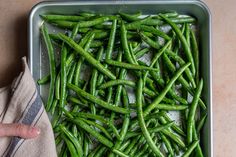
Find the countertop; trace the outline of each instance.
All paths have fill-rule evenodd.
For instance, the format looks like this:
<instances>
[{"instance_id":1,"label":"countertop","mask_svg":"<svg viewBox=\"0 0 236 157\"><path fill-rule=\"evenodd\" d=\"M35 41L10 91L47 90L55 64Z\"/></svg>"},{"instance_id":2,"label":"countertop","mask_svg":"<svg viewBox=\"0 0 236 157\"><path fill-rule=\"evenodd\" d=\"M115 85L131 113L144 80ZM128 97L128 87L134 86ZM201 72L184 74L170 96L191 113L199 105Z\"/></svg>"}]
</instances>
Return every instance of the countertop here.
<instances>
[{"instance_id":1,"label":"countertop","mask_svg":"<svg viewBox=\"0 0 236 157\"><path fill-rule=\"evenodd\" d=\"M213 95L214 131L214 156L219 157L233 157L236 153L236 94L236 28L235 30L236 22L236 0L230 0L225 1L219 0L205 0L211 11L212 15L213 37L212 35L213 43ZM27 18L31 7L40 0L26 0L22 1L16 0L0 0L0 8L1 12L0 19L0 87L2 87L9 84L20 71L21 64L20 57L27 55Z\"/></svg>"}]
</instances>

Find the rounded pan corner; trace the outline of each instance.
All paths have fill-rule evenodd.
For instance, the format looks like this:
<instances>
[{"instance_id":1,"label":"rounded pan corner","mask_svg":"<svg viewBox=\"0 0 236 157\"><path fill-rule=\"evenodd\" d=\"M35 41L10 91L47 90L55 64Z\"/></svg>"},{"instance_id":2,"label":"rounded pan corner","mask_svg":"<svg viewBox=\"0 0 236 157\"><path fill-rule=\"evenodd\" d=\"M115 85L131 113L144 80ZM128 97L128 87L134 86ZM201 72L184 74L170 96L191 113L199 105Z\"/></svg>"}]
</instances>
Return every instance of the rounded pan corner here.
<instances>
[{"instance_id":1,"label":"rounded pan corner","mask_svg":"<svg viewBox=\"0 0 236 157\"><path fill-rule=\"evenodd\" d=\"M211 21L211 17L212 15L210 9L206 3L201 0L197 0L195 3L201 7L205 12L207 16L208 16L210 21Z\"/></svg>"},{"instance_id":2,"label":"rounded pan corner","mask_svg":"<svg viewBox=\"0 0 236 157\"><path fill-rule=\"evenodd\" d=\"M42 1L37 3L31 8L29 16L29 20L33 18L36 11L39 10L39 9L49 5L50 4L54 2L50 1Z\"/></svg>"}]
</instances>

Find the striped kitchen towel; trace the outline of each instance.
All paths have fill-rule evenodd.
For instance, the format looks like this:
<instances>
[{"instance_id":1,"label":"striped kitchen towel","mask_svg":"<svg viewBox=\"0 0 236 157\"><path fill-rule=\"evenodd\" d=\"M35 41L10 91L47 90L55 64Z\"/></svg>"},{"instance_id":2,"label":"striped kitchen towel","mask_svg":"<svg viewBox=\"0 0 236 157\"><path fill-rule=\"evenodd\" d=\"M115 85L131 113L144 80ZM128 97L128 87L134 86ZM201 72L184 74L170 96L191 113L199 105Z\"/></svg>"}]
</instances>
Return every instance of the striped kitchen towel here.
<instances>
[{"instance_id":1,"label":"striped kitchen towel","mask_svg":"<svg viewBox=\"0 0 236 157\"><path fill-rule=\"evenodd\" d=\"M56 151L53 132L51 126L50 122L46 113L39 94L36 87L35 83L32 77L26 61L25 56L22 60L23 64L23 70L17 78L13 82L9 87L0 88L0 123L21 123L33 126L40 127L41 132L38 138L32 139L27 139L27 140L17 137L10 138L6 137L0 138L0 156L7 157L56 157Z\"/></svg>"}]
</instances>

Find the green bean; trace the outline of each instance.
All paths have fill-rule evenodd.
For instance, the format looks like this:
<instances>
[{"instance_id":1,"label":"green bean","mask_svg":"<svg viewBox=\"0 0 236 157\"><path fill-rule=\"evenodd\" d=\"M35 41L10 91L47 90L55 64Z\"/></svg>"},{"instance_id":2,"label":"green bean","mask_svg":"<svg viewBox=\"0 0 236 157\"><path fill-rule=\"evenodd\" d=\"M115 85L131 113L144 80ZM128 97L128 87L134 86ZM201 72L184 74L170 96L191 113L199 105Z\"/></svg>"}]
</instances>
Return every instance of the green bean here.
<instances>
[{"instance_id":1,"label":"green bean","mask_svg":"<svg viewBox=\"0 0 236 157\"><path fill-rule=\"evenodd\" d=\"M179 69L168 83L164 89L162 91L155 99L144 111L144 116L147 116L150 112L152 110L156 107L165 96L168 91L169 91L171 87L174 83L181 75L184 71L190 64L191 63L187 63L187 64L183 66Z\"/></svg>"},{"instance_id":2,"label":"green bean","mask_svg":"<svg viewBox=\"0 0 236 157\"><path fill-rule=\"evenodd\" d=\"M126 60L130 63L135 64L137 64L132 58L128 45L127 36L127 31L125 27L124 23L122 20L120 29L121 33L121 41L122 47L124 51L124 55Z\"/></svg>"},{"instance_id":3,"label":"green bean","mask_svg":"<svg viewBox=\"0 0 236 157\"><path fill-rule=\"evenodd\" d=\"M88 118L100 121L101 122L106 124L107 125L111 125L111 124L108 120L104 119L104 117L97 115L96 115L89 113L79 112L75 112L77 113L72 113L73 115L78 116L84 118Z\"/></svg>"},{"instance_id":4,"label":"green bean","mask_svg":"<svg viewBox=\"0 0 236 157\"><path fill-rule=\"evenodd\" d=\"M67 154L67 147L65 143L64 142L59 152L58 153L58 157L63 157L64 155L64 153ZM65 154L65 157L67 156Z\"/></svg>"},{"instance_id":5,"label":"green bean","mask_svg":"<svg viewBox=\"0 0 236 157\"><path fill-rule=\"evenodd\" d=\"M159 104L155 107L161 110L184 110L188 108L188 106L186 105L181 105L167 104Z\"/></svg>"},{"instance_id":6,"label":"green bean","mask_svg":"<svg viewBox=\"0 0 236 157\"><path fill-rule=\"evenodd\" d=\"M135 57L138 59L142 57L144 55L150 51L150 49L149 48L145 48L143 49L142 49L138 51L135 53Z\"/></svg>"},{"instance_id":7,"label":"green bean","mask_svg":"<svg viewBox=\"0 0 236 157\"><path fill-rule=\"evenodd\" d=\"M171 38L165 33L151 26L139 25L137 25L135 29L142 31L149 32L157 36L161 37L166 40L170 40Z\"/></svg>"},{"instance_id":8,"label":"green bean","mask_svg":"<svg viewBox=\"0 0 236 157\"><path fill-rule=\"evenodd\" d=\"M187 150L182 156L182 157L186 157L190 156L192 152L196 147L198 145L199 141L196 141L192 142L192 143Z\"/></svg>"},{"instance_id":9,"label":"green bean","mask_svg":"<svg viewBox=\"0 0 236 157\"><path fill-rule=\"evenodd\" d=\"M79 30L79 24L77 23L74 27L71 33L70 37L73 39L75 39Z\"/></svg>"},{"instance_id":10,"label":"green bean","mask_svg":"<svg viewBox=\"0 0 236 157\"><path fill-rule=\"evenodd\" d=\"M82 120L91 125L94 126L100 130L105 134L103 135L107 135L105 136L111 140L112 140L112 138L110 134L108 133L104 127L97 123L89 120L83 119Z\"/></svg>"},{"instance_id":11,"label":"green bean","mask_svg":"<svg viewBox=\"0 0 236 157\"><path fill-rule=\"evenodd\" d=\"M42 85L48 83L50 80L50 75L47 75L41 78L37 81L38 85Z\"/></svg>"},{"instance_id":12,"label":"green bean","mask_svg":"<svg viewBox=\"0 0 236 157\"><path fill-rule=\"evenodd\" d=\"M66 62L67 52L67 48L63 45L61 53L61 65L60 80L60 102L59 100L60 104L60 107L64 107L65 103L66 95L66 87L67 77L66 72L67 74L66 69Z\"/></svg>"},{"instance_id":13,"label":"green bean","mask_svg":"<svg viewBox=\"0 0 236 157\"><path fill-rule=\"evenodd\" d=\"M193 100L191 104L190 109L188 116L187 129L187 141L189 144L192 143L193 140L192 129L195 122L194 122L195 120L194 119L196 112L197 107L200 95L201 95L201 93L203 86L203 80L201 79L198 86L197 87L196 91L194 95Z\"/></svg>"},{"instance_id":14,"label":"green bean","mask_svg":"<svg viewBox=\"0 0 236 157\"><path fill-rule=\"evenodd\" d=\"M123 53L119 48L118 53L116 57L116 60L121 62L122 60ZM117 79L119 77L121 69L119 68L115 68L115 72ZM107 64L106 63L106 65L107 65Z\"/></svg>"},{"instance_id":15,"label":"green bean","mask_svg":"<svg viewBox=\"0 0 236 157\"><path fill-rule=\"evenodd\" d=\"M75 54L74 53L70 53L66 60L66 66L67 68L70 64L75 58Z\"/></svg>"},{"instance_id":16,"label":"green bean","mask_svg":"<svg viewBox=\"0 0 236 157\"><path fill-rule=\"evenodd\" d=\"M81 55L77 63L77 66L75 74L75 78L74 82L77 87L79 84L80 73L82 64L84 60L84 57L82 56ZM89 50L91 42L93 41L95 35L96 34L93 33L89 34L87 39L87 41L85 36L84 41L86 41L87 43L86 42L84 50L87 52ZM82 42L84 42L82 41L78 44L81 46L83 46Z\"/></svg>"},{"instance_id":17,"label":"green bean","mask_svg":"<svg viewBox=\"0 0 236 157\"><path fill-rule=\"evenodd\" d=\"M101 144L99 145L94 149L93 150L93 151L89 153L88 157L95 157L96 153L97 155L99 151L103 148L104 148Z\"/></svg>"},{"instance_id":18,"label":"green bean","mask_svg":"<svg viewBox=\"0 0 236 157\"><path fill-rule=\"evenodd\" d=\"M165 52L165 53L171 57L181 65L181 66L185 64L185 61L183 59L173 52L167 49ZM187 76L193 87L194 88L196 88L196 85L193 77L190 70L189 69L188 67L185 72Z\"/></svg>"},{"instance_id":19,"label":"green bean","mask_svg":"<svg viewBox=\"0 0 236 157\"><path fill-rule=\"evenodd\" d=\"M150 134L147 129L145 124L142 108L142 103L143 83L142 78L140 78L138 83L136 99L137 105L137 111L140 127L146 140L147 140L147 142L154 153L158 156L164 157L164 156L161 152L156 146L152 139L151 138Z\"/></svg>"},{"instance_id":20,"label":"green bean","mask_svg":"<svg viewBox=\"0 0 236 157\"><path fill-rule=\"evenodd\" d=\"M115 149L119 148L121 144L126 136L127 130L128 132L128 128L130 121L130 116L131 115L127 114L123 116L125 117L124 118L122 127L120 133L120 139L117 141L116 142L114 147ZM122 88L122 97L123 103L125 107L125 108L129 109L129 103L127 91L126 92L125 88ZM113 156L114 155L110 154L109 157Z\"/></svg>"},{"instance_id":21,"label":"green bean","mask_svg":"<svg viewBox=\"0 0 236 157\"><path fill-rule=\"evenodd\" d=\"M58 20L52 22L52 24L53 24L59 27L66 28L73 28L77 23L78 25L78 27L81 28L90 27L103 23L107 21L115 19L112 17L113 18L107 17L100 17L89 21L71 22L70 21Z\"/></svg>"},{"instance_id":22,"label":"green bean","mask_svg":"<svg viewBox=\"0 0 236 157\"><path fill-rule=\"evenodd\" d=\"M70 121L71 121L86 131L96 138L103 144L109 148L112 148L113 144L112 142L103 136L98 133L88 125L82 120L81 120L77 118L78 119L70 119Z\"/></svg>"},{"instance_id":23,"label":"green bean","mask_svg":"<svg viewBox=\"0 0 236 157\"><path fill-rule=\"evenodd\" d=\"M116 95L115 96L114 105L117 106L119 105L120 101L121 94L122 90L122 86L120 85L118 85L117 88ZM125 69L121 69L120 73L119 78L124 79L126 75L126 71L127 72ZM110 120L113 122L115 115L114 111L111 115ZM120 140L120 138L117 139Z\"/></svg>"},{"instance_id":24,"label":"green bean","mask_svg":"<svg viewBox=\"0 0 236 157\"><path fill-rule=\"evenodd\" d=\"M180 153L180 149L176 143L172 143L176 156L177 155L181 154Z\"/></svg>"},{"instance_id":25,"label":"green bean","mask_svg":"<svg viewBox=\"0 0 236 157\"><path fill-rule=\"evenodd\" d=\"M93 26L93 28L98 29L106 30L110 30L112 26L109 24L104 23L104 24L97 25Z\"/></svg>"},{"instance_id":26,"label":"green bean","mask_svg":"<svg viewBox=\"0 0 236 157\"><path fill-rule=\"evenodd\" d=\"M137 64L138 64L137 60L134 54L132 46L132 45L131 41L128 45L129 46L130 54L132 58L133 61Z\"/></svg>"},{"instance_id":27,"label":"green bean","mask_svg":"<svg viewBox=\"0 0 236 157\"><path fill-rule=\"evenodd\" d=\"M111 56L113 49L115 40L116 30L117 24L117 20L113 20L112 25L112 26L109 39L107 49L106 55L106 59L110 59L111 57Z\"/></svg>"},{"instance_id":28,"label":"green bean","mask_svg":"<svg viewBox=\"0 0 236 157\"><path fill-rule=\"evenodd\" d=\"M68 76L67 81L68 83L72 83L72 81L76 67L76 64L73 64L72 67L69 72L67 78Z\"/></svg>"},{"instance_id":29,"label":"green bean","mask_svg":"<svg viewBox=\"0 0 236 157\"><path fill-rule=\"evenodd\" d=\"M174 90L176 89L173 89L168 92L170 95L172 97L177 101L180 103L187 105L188 103L189 102L185 99L177 95L175 91Z\"/></svg>"},{"instance_id":30,"label":"green bean","mask_svg":"<svg viewBox=\"0 0 236 157\"><path fill-rule=\"evenodd\" d=\"M129 156L134 156L135 152L139 149L138 148L136 145L131 151L129 154Z\"/></svg>"},{"instance_id":31,"label":"green bean","mask_svg":"<svg viewBox=\"0 0 236 157\"><path fill-rule=\"evenodd\" d=\"M123 150L129 146L131 141L129 140L124 143L122 143L121 147L118 149L121 151L125 151Z\"/></svg>"},{"instance_id":32,"label":"green bean","mask_svg":"<svg viewBox=\"0 0 236 157\"><path fill-rule=\"evenodd\" d=\"M167 140L167 137L161 133L160 132L160 136L164 143L168 151L171 156L174 156L174 151L173 150L170 142L168 138Z\"/></svg>"},{"instance_id":33,"label":"green bean","mask_svg":"<svg viewBox=\"0 0 236 157\"><path fill-rule=\"evenodd\" d=\"M54 52L53 48L48 32L47 27L46 29L45 25L44 23L41 27L41 29L43 36L47 49L49 58L50 72L50 83L48 99L46 105L46 111L50 111L48 110L50 109L53 102L54 91L54 87L56 78L56 68Z\"/></svg>"},{"instance_id":34,"label":"green bean","mask_svg":"<svg viewBox=\"0 0 236 157\"><path fill-rule=\"evenodd\" d=\"M135 55L140 48L141 50L141 43L137 42L131 42L131 43L133 50L133 51Z\"/></svg>"},{"instance_id":35,"label":"green bean","mask_svg":"<svg viewBox=\"0 0 236 157\"><path fill-rule=\"evenodd\" d=\"M207 114L204 114L199 121L196 129L197 133L201 133L200 132L205 123L207 116Z\"/></svg>"},{"instance_id":36,"label":"green bean","mask_svg":"<svg viewBox=\"0 0 236 157\"><path fill-rule=\"evenodd\" d=\"M197 41L193 30L190 30L190 37L191 41L190 39L191 43L190 41L192 48L192 52L195 65L196 71L196 77L195 75L196 83L200 82L199 81L199 53Z\"/></svg>"},{"instance_id":37,"label":"green bean","mask_svg":"<svg viewBox=\"0 0 236 157\"><path fill-rule=\"evenodd\" d=\"M95 48L103 46L104 43L102 41L94 40L90 45L91 48ZM96 37L96 36L95 35L95 37Z\"/></svg>"},{"instance_id":38,"label":"green bean","mask_svg":"<svg viewBox=\"0 0 236 157\"><path fill-rule=\"evenodd\" d=\"M139 33L143 41L147 43L150 47L157 49L160 49L160 44L156 41L154 41L141 32Z\"/></svg>"},{"instance_id":39,"label":"green bean","mask_svg":"<svg viewBox=\"0 0 236 157\"><path fill-rule=\"evenodd\" d=\"M76 125L73 125L72 128L72 134L76 137L78 137L78 130ZM79 140L79 142L80 142L80 141Z\"/></svg>"},{"instance_id":40,"label":"green bean","mask_svg":"<svg viewBox=\"0 0 236 157\"><path fill-rule=\"evenodd\" d=\"M79 154L78 155L75 147L72 142L65 137L66 136L62 134L62 137L66 143L68 149L69 149L71 156L76 157L82 156Z\"/></svg>"},{"instance_id":41,"label":"green bean","mask_svg":"<svg viewBox=\"0 0 236 157\"><path fill-rule=\"evenodd\" d=\"M177 125L174 123L171 127L174 131L180 135L184 136L185 138L186 135L184 131ZM166 120L164 121L171 122L171 120L167 114L165 113L167 112L163 112L163 111L159 113L162 117L163 115L163 118Z\"/></svg>"},{"instance_id":42,"label":"green bean","mask_svg":"<svg viewBox=\"0 0 236 157\"><path fill-rule=\"evenodd\" d=\"M121 136L120 140L123 141L125 137L128 130L128 128L130 121L130 114L126 114L125 116L124 114L124 118L122 127L120 132L120 136ZM129 100L127 92L125 88L122 88L122 97L123 103L126 109L129 109Z\"/></svg>"},{"instance_id":43,"label":"green bean","mask_svg":"<svg viewBox=\"0 0 236 157\"><path fill-rule=\"evenodd\" d=\"M61 134L57 135L56 139L55 137L55 143L57 147L62 141L62 139L60 135Z\"/></svg>"},{"instance_id":44,"label":"green bean","mask_svg":"<svg viewBox=\"0 0 236 157\"><path fill-rule=\"evenodd\" d=\"M66 147L63 154L61 155L64 157L68 157L67 152L68 152L68 148Z\"/></svg>"},{"instance_id":45,"label":"green bean","mask_svg":"<svg viewBox=\"0 0 236 157\"><path fill-rule=\"evenodd\" d=\"M134 155L136 157L142 157L144 154L148 150L149 147L148 144L145 144L144 147L139 152ZM155 140L155 139L154 139ZM155 141L154 142L155 142Z\"/></svg>"},{"instance_id":46,"label":"green bean","mask_svg":"<svg viewBox=\"0 0 236 157\"><path fill-rule=\"evenodd\" d=\"M100 86L99 85L99 89L103 89L114 86L119 85L126 85L134 88L135 86L136 88L136 83L132 81L126 80L116 79L118 80L112 80L105 83ZM157 93L151 90L146 87L144 87L143 92L149 96L151 97L155 97L157 94ZM167 103L173 103L175 102L167 98L163 98L163 102L164 101Z\"/></svg>"},{"instance_id":47,"label":"green bean","mask_svg":"<svg viewBox=\"0 0 236 157\"><path fill-rule=\"evenodd\" d=\"M52 118L51 123L53 130L55 128L59 120L60 120L61 114L60 114L58 109L56 107L55 112L56 113L54 113Z\"/></svg>"},{"instance_id":48,"label":"green bean","mask_svg":"<svg viewBox=\"0 0 236 157\"><path fill-rule=\"evenodd\" d=\"M126 63L112 60L108 59L110 60L106 60L106 63L113 66L121 67L126 69L141 70L147 70L154 71L158 71L158 69L152 68L145 66L138 65Z\"/></svg>"},{"instance_id":49,"label":"green bean","mask_svg":"<svg viewBox=\"0 0 236 157\"><path fill-rule=\"evenodd\" d=\"M55 99L54 100L51 107L51 114L54 115L55 109L58 103L58 101L59 100Z\"/></svg>"},{"instance_id":50,"label":"green bean","mask_svg":"<svg viewBox=\"0 0 236 157\"><path fill-rule=\"evenodd\" d=\"M101 157L106 150L107 148L103 146L103 147L98 150L98 152L93 156L96 157Z\"/></svg>"},{"instance_id":51,"label":"green bean","mask_svg":"<svg viewBox=\"0 0 236 157\"><path fill-rule=\"evenodd\" d=\"M169 18L170 21L177 24L186 23L192 23L196 22L196 19L191 17L178 17L176 18Z\"/></svg>"},{"instance_id":52,"label":"green bean","mask_svg":"<svg viewBox=\"0 0 236 157\"><path fill-rule=\"evenodd\" d=\"M67 84L67 87L73 90L78 94L92 102L97 104L100 105L100 106L113 111L116 112L125 114L130 112L129 111L129 110L119 107L115 106L100 99L88 93L76 86L72 84Z\"/></svg>"},{"instance_id":53,"label":"green bean","mask_svg":"<svg viewBox=\"0 0 236 157\"><path fill-rule=\"evenodd\" d=\"M171 42L169 40L169 42L165 44L166 45L157 52L159 53L156 53L154 57L152 59L151 63L149 67L151 67L152 68L158 60L160 56L164 53L165 49L168 47ZM144 74L143 79L144 77L144 86L146 84L147 76L148 76L148 72L147 70ZM158 69L157 69L158 71L160 70Z\"/></svg>"},{"instance_id":54,"label":"green bean","mask_svg":"<svg viewBox=\"0 0 236 157\"><path fill-rule=\"evenodd\" d=\"M137 15L140 16L141 14L141 12L139 12L135 15L131 15L126 13L119 12L119 15L124 19L128 21L132 21L130 22L139 20L141 19L137 17Z\"/></svg>"},{"instance_id":55,"label":"green bean","mask_svg":"<svg viewBox=\"0 0 236 157\"><path fill-rule=\"evenodd\" d=\"M106 59L110 59L111 57L112 52L114 47L115 37L117 24L117 20L113 20L110 34L108 43L105 57ZM104 76L105 75L100 75L98 78L97 84L99 85L103 82ZM106 64L103 66L106 68L109 66Z\"/></svg>"},{"instance_id":56,"label":"green bean","mask_svg":"<svg viewBox=\"0 0 236 157\"><path fill-rule=\"evenodd\" d=\"M101 30L94 30L93 33L94 31L95 35L94 39L102 39L107 38L109 34L108 33L108 32Z\"/></svg>"},{"instance_id":57,"label":"green bean","mask_svg":"<svg viewBox=\"0 0 236 157\"><path fill-rule=\"evenodd\" d=\"M98 73L97 69L93 69L91 78L90 83L90 93L95 96L96 94L96 88ZM104 50L103 47L101 47L98 52L97 56L97 60L101 60L102 56ZM92 113L96 114L96 111L95 104L91 104L91 109Z\"/></svg>"},{"instance_id":58,"label":"green bean","mask_svg":"<svg viewBox=\"0 0 236 157\"><path fill-rule=\"evenodd\" d=\"M155 133L160 132L160 131L170 127L172 126L174 122L170 122L168 123L167 123L163 125L152 128L147 128L150 134L151 133ZM125 139L129 139L129 138L137 136L143 133L136 131L138 132L127 132Z\"/></svg>"},{"instance_id":59,"label":"green bean","mask_svg":"<svg viewBox=\"0 0 236 157\"><path fill-rule=\"evenodd\" d=\"M169 18L178 17L178 13L176 11L173 11L165 13L162 15Z\"/></svg>"},{"instance_id":60,"label":"green bean","mask_svg":"<svg viewBox=\"0 0 236 157\"><path fill-rule=\"evenodd\" d=\"M200 143L198 143L196 147L195 152L196 156L203 157L204 156L202 152L202 150L200 146ZM199 140L196 130L195 125L193 125L193 140L195 141Z\"/></svg>"},{"instance_id":61,"label":"green bean","mask_svg":"<svg viewBox=\"0 0 236 157\"><path fill-rule=\"evenodd\" d=\"M177 143L177 144L183 148L185 148L186 147L184 142L183 142L179 136L170 131L166 129L167 130L162 130L161 132L167 136L172 140Z\"/></svg>"},{"instance_id":62,"label":"green bean","mask_svg":"<svg viewBox=\"0 0 236 157\"><path fill-rule=\"evenodd\" d=\"M112 80L105 83L100 86L99 85L99 89L104 89L112 86L121 85L127 85L133 87L135 87L135 82L127 80L124 80L118 79L116 80Z\"/></svg>"},{"instance_id":63,"label":"green bean","mask_svg":"<svg viewBox=\"0 0 236 157\"><path fill-rule=\"evenodd\" d=\"M78 44L80 46L85 48L85 46L86 44L89 49L89 45L87 43L90 38L90 40L94 39L94 36L96 34L92 31L90 31L86 33L80 40Z\"/></svg>"},{"instance_id":64,"label":"green bean","mask_svg":"<svg viewBox=\"0 0 236 157\"><path fill-rule=\"evenodd\" d=\"M150 16L148 16L142 19L139 19L139 20L128 23L125 25L128 30L131 29L129 30L133 30L139 28L141 24L142 25L147 24L147 21L152 20L152 22L156 23L153 25L157 25L161 23L161 20L154 19L150 19L153 17Z\"/></svg>"},{"instance_id":65,"label":"green bean","mask_svg":"<svg viewBox=\"0 0 236 157\"><path fill-rule=\"evenodd\" d=\"M131 150L135 145L137 143L141 136L136 136L138 137L134 138L133 139L126 149L125 148L125 152L123 153L128 154L129 154L129 153Z\"/></svg>"},{"instance_id":66,"label":"green bean","mask_svg":"<svg viewBox=\"0 0 236 157\"><path fill-rule=\"evenodd\" d=\"M74 134L70 134L72 133L68 131L70 130L67 130L65 126L61 125L59 125L60 128L63 132L71 141L74 145L78 154L78 156L82 156L81 157L83 156L83 153L82 148L80 144L77 140L75 136L72 135Z\"/></svg>"},{"instance_id":67,"label":"green bean","mask_svg":"<svg viewBox=\"0 0 236 157\"><path fill-rule=\"evenodd\" d=\"M74 49L75 49L77 53L78 53L86 59L87 61L101 72L106 75L110 78L112 79L116 79L116 77L108 70L98 61L95 59L81 47L77 44L70 38L69 38L64 35L60 33L59 32L59 37L65 42L69 45Z\"/></svg>"},{"instance_id":68,"label":"green bean","mask_svg":"<svg viewBox=\"0 0 236 157\"><path fill-rule=\"evenodd\" d=\"M144 25L151 26L155 26L162 25L165 23L159 19L155 19L154 17L147 16L149 17L147 17L143 19L126 24L126 28L129 30L130 29L138 29L136 28L142 26L140 25L146 26ZM197 20L191 17L172 17L168 19L172 22L176 24L187 23L192 23L196 21ZM158 17L159 18L160 18L159 14Z\"/></svg>"},{"instance_id":69,"label":"green bean","mask_svg":"<svg viewBox=\"0 0 236 157\"><path fill-rule=\"evenodd\" d=\"M88 156L89 150L89 140L86 133L85 135L84 133L83 147L84 156Z\"/></svg>"},{"instance_id":70,"label":"green bean","mask_svg":"<svg viewBox=\"0 0 236 157\"><path fill-rule=\"evenodd\" d=\"M84 107L88 107L88 104L85 104L83 103L78 99L74 97L70 96L66 99L69 101L82 106Z\"/></svg>"},{"instance_id":71,"label":"green bean","mask_svg":"<svg viewBox=\"0 0 236 157\"><path fill-rule=\"evenodd\" d=\"M81 12L80 15L84 17L95 17L97 15L95 13L89 12Z\"/></svg>"},{"instance_id":72,"label":"green bean","mask_svg":"<svg viewBox=\"0 0 236 157\"><path fill-rule=\"evenodd\" d=\"M139 12L135 14L121 13L110 15L83 12L78 15L68 15L48 14L41 16L44 21L57 27L66 28L66 33L48 34L44 24L41 29L47 48L50 62L53 61L54 70L52 75L51 64L49 74L39 80L37 84L44 84L50 81L49 94L47 104L52 101L50 105L45 105L48 110L53 113L52 122L53 131L56 136L55 141L59 150L59 156L80 156L79 151L83 152L83 156L96 157L106 156L111 157L126 156L168 156L172 157L182 153L186 156L195 156L204 157L200 144L200 131L206 120L206 105L200 97L202 86L199 80L199 55L195 30L195 18L184 15L180 15L176 12L170 12L144 16ZM181 114L182 125L175 124L175 119L169 116L173 111ZM61 52L59 58L57 53L54 54L52 44ZM77 151L75 142L79 143L81 150ZM56 67L55 55L57 55L58 62ZM198 103L201 109L197 115ZM197 141L196 147L192 145ZM193 98L191 103L189 96ZM50 79L54 76L54 81Z\"/></svg>"},{"instance_id":73,"label":"green bean","mask_svg":"<svg viewBox=\"0 0 236 157\"><path fill-rule=\"evenodd\" d=\"M188 91L193 97L194 93L186 80L181 76L177 79L180 81L184 88L186 88L187 92ZM168 67L173 73L176 69L175 66L173 64L169 59L168 57L164 57L165 60L168 65ZM199 99L199 103L201 107L202 107L205 111L206 107L204 103L201 99Z\"/></svg>"},{"instance_id":74,"label":"green bean","mask_svg":"<svg viewBox=\"0 0 236 157\"><path fill-rule=\"evenodd\" d=\"M184 34L188 45L190 45L190 25L187 23L185 23L185 29L186 27L185 32Z\"/></svg>"},{"instance_id":75,"label":"green bean","mask_svg":"<svg viewBox=\"0 0 236 157\"><path fill-rule=\"evenodd\" d=\"M194 62L190 48L190 47L187 42L185 38L181 32L180 30L175 23L174 23L169 19L161 15L160 15L164 21L168 23L172 28L173 29L180 40L183 46L184 51L188 59L188 60L191 64L191 69L194 76L195 76L195 66Z\"/></svg>"},{"instance_id":76,"label":"green bean","mask_svg":"<svg viewBox=\"0 0 236 157\"><path fill-rule=\"evenodd\" d=\"M129 157L129 156L122 152L116 149L112 149L112 152L122 157Z\"/></svg>"},{"instance_id":77,"label":"green bean","mask_svg":"<svg viewBox=\"0 0 236 157\"><path fill-rule=\"evenodd\" d=\"M138 34L137 33L138 30L130 31L132 30L128 31L127 32L127 39L130 40L139 40L140 38ZM153 34L149 32L143 31L143 33L147 36L151 38L155 37L154 36ZM132 44L132 41L131 42Z\"/></svg>"},{"instance_id":78,"label":"green bean","mask_svg":"<svg viewBox=\"0 0 236 157\"><path fill-rule=\"evenodd\" d=\"M46 15L40 15L43 19L48 21L61 20L69 21L73 21L77 22L81 20L85 20L86 18L81 16L75 15L57 15L50 14Z\"/></svg>"}]
</instances>

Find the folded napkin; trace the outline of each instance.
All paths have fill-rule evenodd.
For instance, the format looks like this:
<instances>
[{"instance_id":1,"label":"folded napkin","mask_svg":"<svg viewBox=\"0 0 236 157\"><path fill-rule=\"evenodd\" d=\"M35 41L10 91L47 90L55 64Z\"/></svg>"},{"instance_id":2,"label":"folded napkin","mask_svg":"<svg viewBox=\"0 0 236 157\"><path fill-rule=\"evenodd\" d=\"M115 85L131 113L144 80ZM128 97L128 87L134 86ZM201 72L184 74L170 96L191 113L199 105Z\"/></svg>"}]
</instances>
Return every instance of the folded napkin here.
<instances>
[{"instance_id":1,"label":"folded napkin","mask_svg":"<svg viewBox=\"0 0 236 157\"><path fill-rule=\"evenodd\" d=\"M19 76L14 80L11 86L0 88L0 123L21 123L33 126L39 127L41 131L40 135L34 139L24 139L17 137L10 138L6 137L0 138L0 156L7 157L56 157L56 150L55 146L54 137L51 125L38 92L33 78L32 77L26 61L25 56L22 60L23 65L23 69Z\"/></svg>"}]
</instances>

